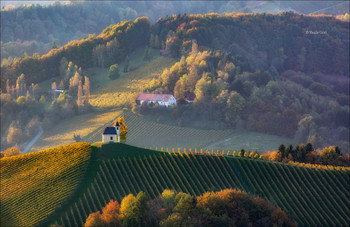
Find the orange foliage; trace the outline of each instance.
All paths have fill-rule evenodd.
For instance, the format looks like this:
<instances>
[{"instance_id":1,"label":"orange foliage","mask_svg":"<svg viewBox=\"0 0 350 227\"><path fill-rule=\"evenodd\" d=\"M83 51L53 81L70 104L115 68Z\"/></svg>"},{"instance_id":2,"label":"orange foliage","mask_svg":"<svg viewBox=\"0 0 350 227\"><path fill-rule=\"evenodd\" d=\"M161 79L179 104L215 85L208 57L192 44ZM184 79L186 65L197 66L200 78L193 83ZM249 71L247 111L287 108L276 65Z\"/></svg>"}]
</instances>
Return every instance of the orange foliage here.
<instances>
[{"instance_id":1,"label":"orange foliage","mask_svg":"<svg viewBox=\"0 0 350 227\"><path fill-rule=\"evenodd\" d=\"M281 161L282 159L282 158L281 154L277 151L267 151L266 153L262 154L262 157L267 160L276 161Z\"/></svg>"},{"instance_id":2,"label":"orange foliage","mask_svg":"<svg viewBox=\"0 0 350 227\"><path fill-rule=\"evenodd\" d=\"M110 224L116 225L116 224L120 222L120 214L119 216L120 207L119 203L116 201L110 200L110 201L104 208L103 206L101 218L105 224L109 225Z\"/></svg>"}]
</instances>

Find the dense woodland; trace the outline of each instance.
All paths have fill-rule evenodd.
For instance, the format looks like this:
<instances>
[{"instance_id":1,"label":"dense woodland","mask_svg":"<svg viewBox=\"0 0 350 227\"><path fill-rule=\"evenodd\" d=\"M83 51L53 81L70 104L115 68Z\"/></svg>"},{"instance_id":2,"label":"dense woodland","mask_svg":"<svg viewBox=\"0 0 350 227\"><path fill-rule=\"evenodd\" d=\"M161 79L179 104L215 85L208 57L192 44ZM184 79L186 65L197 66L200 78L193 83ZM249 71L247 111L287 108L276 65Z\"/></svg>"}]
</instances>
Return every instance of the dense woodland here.
<instances>
[{"instance_id":1,"label":"dense woodland","mask_svg":"<svg viewBox=\"0 0 350 227\"><path fill-rule=\"evenodd\" d=\"M13 61L14 57L22 56L25 53L31 55L35 53L43 54L48 52L54 43L60 47L72 40L82 39L90 34L99 33L106 27L111 24L118 23L124 20L135 20L137 17L148 16L153 23L161 17L168 15L181 14L185 13L190 14L196 13L200 14L212 12L224 13L231 12L242 12L269 11L273 7L264 5L272 4L280 10L288 10L293 9L300 13L308 14L313 12L326 14L337 15L349 13L348 7L349 3L345 2L318 2L316 5L311 2L289 1L284 1L277 3L270 3L260 4L250 1L230 1L226 2L218 1L164 1L158 2L142 1L87 1L81 2L72 0L64 4L58 2L45 6L28 4L15 8L8 6L4 7L1 11L1 32L2 36L1 45L1 56L4 65ZM9 4L18 5L25 4L25 1L14 2L14 1Z\"/></svg>"},{"instance_id":2,"label":"dense woodland","mask_svg":"<svg viewBox=\"0 0 350 227\"><path fill-rule=\"evenodd\" d=\"M107 27L98 36L92 35L85 39L73 41L62 47L53 49L45 55L24 56L15 60L12 64L2 66L2 91L9 93L16 99L16 104L25 103L23 98L18 99L29 85L34 90L35 84L44 80L54 78L58 81L62 81L66 89L68 84L65 72L69 62L85 69L93 67L109 67L124 60L127 55L138 47L148 45L180 60L147 85L145 91L163 93L173 93L176 98L183 98L187 92L195 93L196 99L193 105L179 105L171 113L181 126L193 123L200 127L239 128L296 138L297 142L302 143L310 142L318 148L336 144L346 153L349 148L349 56L346 52L349 48L349 23L330 16L305 16L289 12L276 14L238 14L234 13L221 15L214 13L203 15L179 15L160 19L153 25L144 17ZM327 33L315 35L306 33L324 28ZM14 102L4 93L2 105ZM62 108L72 99L62 96ZM7 120L4 125L10 125L13 120ZM37 113L30 113L28 118L34 117ZM146 107L140 110L146 112L150 108ZM76 91L69 94L77 97ZM67 109L74 110L74 104ZM39 96L34 102L40 103ZM42 108L33 108L34 112ZM52 114L60 112L52 110Z\"/></svg>"},{"instance_id":3,"label":"dense woodland","mask_svg":"<svg viewBox=\"0 0 350 227\"><path fill-rule=\"evenodd\" d=\"M47 53L51 49L53 42L60 47L72 40L79 40L93 33L98 34L107 26L127 20L134 20L138 17L147 16L154 23L159 17L181 13L207 13L213 10L217 12L227 12L235 10L240 12L251 11L250 7L245 2L239 3L233 2L224 4L221 2L213 2L209 4L206 2L151 2L147 1L141 2L120 1L98 2L88 1L83 3L70 1L66 4L62 4L58 2L48 6L34 5L23 6L13 9L9 7L4 8L1 12L2 20L1 25L2 40L1 40L3 64L13 61L13 58L21 56L25 53L31 55L37 52L41 54Z\"/></svg>"},{"instance_id":4,"label":"dense woodland","mask_svg":"<svg viewBox=\"0 0 350 227\"><path fill-rule=\"evenodd\" d=\"M172 190L164 190L162 194L153 200L149 200L144 192L141 192L135 197L132 193L122 199L121 204L116 201L111 200L102 210L89 215L84 226L86 227L103 226L160 226L164 227L171 226L296 226L296 223L292 220L279 208L274 207L267 201L259 197L250 196L248 193L231 189L225 189L227 190L207 192L200 196L194 196L181 192L177 193Z\"/></svg>"}]
</instances>

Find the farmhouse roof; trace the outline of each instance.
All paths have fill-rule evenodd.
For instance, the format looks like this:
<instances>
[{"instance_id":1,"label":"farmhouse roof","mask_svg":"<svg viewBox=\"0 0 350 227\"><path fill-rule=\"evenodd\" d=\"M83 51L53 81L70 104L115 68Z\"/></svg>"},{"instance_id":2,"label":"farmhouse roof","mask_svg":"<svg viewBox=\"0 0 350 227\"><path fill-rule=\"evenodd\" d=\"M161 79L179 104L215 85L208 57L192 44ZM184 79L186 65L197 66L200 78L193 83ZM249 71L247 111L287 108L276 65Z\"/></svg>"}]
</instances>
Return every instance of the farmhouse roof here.
<instances>
[{"instance_id":1,"label":"farmhouse roof","mask_svg":"<svg viewBox=\"0 0 350 227\"><path fill-rule=\"evenodd\" d=\"M161 101L165 102L169 101L169 99L174 95L168 94L153 94L141 93L137 99L137 100L141 101L141 100L145 101L145 100L157 102L155 101Z\"/></svg>"},{"instance_id":2,"label":"farmhouse roof","mask_svg":"<svg viewBox=\"0 0 350 227\"><path fill-rule=\"evenodd\" d=\"M112 135L117 134L116 129L115 131L115 127L106 127L103 133L103 135L109 134Z\"/></svg>"}]
</instances>

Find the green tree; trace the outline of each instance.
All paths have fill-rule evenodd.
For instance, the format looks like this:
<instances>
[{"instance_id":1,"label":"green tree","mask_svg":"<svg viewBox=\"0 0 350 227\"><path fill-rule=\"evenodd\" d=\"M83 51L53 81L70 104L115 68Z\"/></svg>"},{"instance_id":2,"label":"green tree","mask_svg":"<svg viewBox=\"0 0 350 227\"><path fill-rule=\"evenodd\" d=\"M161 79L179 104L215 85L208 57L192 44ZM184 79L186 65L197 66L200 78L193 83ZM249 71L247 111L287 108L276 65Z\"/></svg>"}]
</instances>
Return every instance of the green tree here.
<instances>
[{"instance_id":1,"label":"green tree","mask_svg":"<svg viewBox=\"0 0 350 227\"><path fill-rule=\"evenodd\" d=\"M167 217L167 219L161 221L160 224L161 227L172 227L176 226L181 227L189 226L190 223L179 214L178 213L174 213Z\"/></svg>"},{"instance_id":2,"label":"green tree","mask_svg":"<svg viewBox=\"0 0 350 227\"><path fill-rule=\"evenodd\" d=\"M110 66L109 73L109 77L112 81L113 80L117 79L120 75L119 69L119 65L118 64L114 64Z\"/></svg>"},{"instance_id":3,"label":"green tree","mask_svg":"<svg viewBox=\"0 0 350 227\"><path fill-rule=\"evenodd\" d=\"M129 227L138 226L142 226L142 225L144 221L144 216L145 212L147 209L147 197L145 193L144 192L140 192L136 197L130 204L124 212L125 212L124 220L123 221L124 226L131 226Z\"/></svg>"},{"instance_id":4,"label":"green tree","mask_svg":"<svg viewBox=\"0 0 350 227\"><path fill-rule=\"evenodd\" d=\"M236 92L231 92L228 100L227 101L225 115L225 121L230 125L234 127L240 118L240 115L244 108L246 103L244 98L239 94Z\"/></svg>"},{"instance_id":5,"label":"green tree","mask_svg":"<svg viewBox=\"0 0 350 227\"><path fill-rule=\"evenodd\" d=\"M57 46L56 41L53 41L51 48L52 49L57 49Z\"/></svg>"}]
</instances>

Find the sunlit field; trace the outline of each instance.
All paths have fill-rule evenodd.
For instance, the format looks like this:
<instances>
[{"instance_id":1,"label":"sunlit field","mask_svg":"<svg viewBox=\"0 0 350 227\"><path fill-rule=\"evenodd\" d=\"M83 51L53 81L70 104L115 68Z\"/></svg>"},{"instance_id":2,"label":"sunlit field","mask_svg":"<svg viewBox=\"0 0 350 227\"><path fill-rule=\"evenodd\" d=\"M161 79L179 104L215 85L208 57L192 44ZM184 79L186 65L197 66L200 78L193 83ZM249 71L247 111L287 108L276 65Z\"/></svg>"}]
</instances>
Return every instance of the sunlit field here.
<instances>
[{"instance_id":1,"label":"sunlit field","mask_svg":"<svg viewBox=\"0 0 350 227\"><path fill-rule=\"evenodd\" d=\"M108 71L104 70L96 71L99 77L106 78L109 80L108 85L101 87L97 88L92 94L90 100L90 104L95 107L113 107L129 105L134 102L138 95L138 94L142 92L148 82L152 79L156 77L161 73L164 68L169 67L176 61L170 58L160 57L141 67L127 74L121 75L121 77L113 81L108 78Z\"/></svg>"},{"instance_id":2,"label":"sunlit field","mask_svg":"<svg viewBox=\"0 0 350 227\"><path fill-rule=\"evenodd\" d=\"M75 142L73 138L74 134L79 135L83 138L94 131L98 129L106 123L104 122L109 122L113 120L121 114L121 110L116 110L114 109L107 112L103 113L97 111L90 113L76 116L62 121L54 127L50 131L46 130L41 137L32 148L31 152L45 149L57 146L69 144Z\"/></svg>"}]
</instances>

